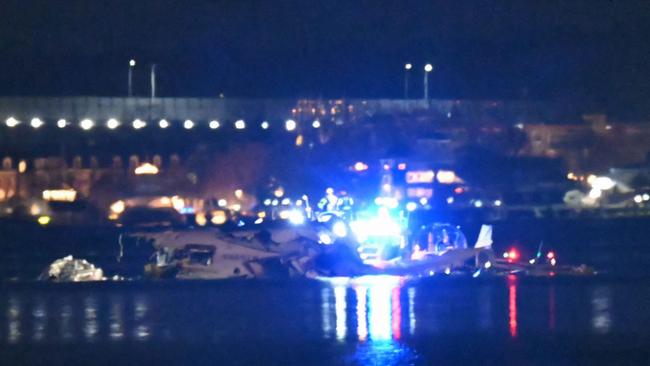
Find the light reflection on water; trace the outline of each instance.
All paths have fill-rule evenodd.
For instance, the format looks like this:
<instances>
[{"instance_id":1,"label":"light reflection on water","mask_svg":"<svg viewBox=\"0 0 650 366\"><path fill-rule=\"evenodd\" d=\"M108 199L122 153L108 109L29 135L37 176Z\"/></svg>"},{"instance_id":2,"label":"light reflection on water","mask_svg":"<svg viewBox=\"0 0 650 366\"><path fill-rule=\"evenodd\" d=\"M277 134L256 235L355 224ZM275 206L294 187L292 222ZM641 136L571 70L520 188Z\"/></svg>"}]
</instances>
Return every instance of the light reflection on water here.
<instances>
[{"instance_id":1,"label":"light reflection on water","mask_svg":"<svg viewBox=\"0 0 650 366\"><path fill-rule=\"evenodd\" d=\"M415 289L414 287L410 287L409 289L408 287L408 308L409 330L409 335L412 336L415 334L416 324L416 320L414 308L415 298Z\"/></svg>"},{"instance_id":2,"label":"light reflection on water","mask_svg":"<svg viewBox=\"0 0 650 366\"><path fill-rule=\"evenodd\" d=\"M335 300L335 305L336 327L336 336L337 340L342 341L346 338L347 329L346 320L347 320L346 313L347 306L346 301L346 288L342 286L337 286L334 288Z\"/></svg>"},{"instance_id":3,"label":"light reflection on water","mask_svg":"<svg viewBox=\"0 0 650 366\"><path fill-rule=\"evenodd\" d=\"M629 302L614 301L614 295L630 297L634 294L615 292L613 286L568 286L551 282L547 286L529 285L521 278L500 278L488 283L473 282L435 281L407 282L397 277L382 276L349 279L313 284L305 288L287 286L289 297L268 302L262 309L255 302L278 295L272 287L241 287L242 298L228 302L233 296L219 298L220 290L213 291L209 286L189 289L180 286L159 296L145 285L126 292L121 287L111 287L107 293L94 289L66 292L10 291L0 299L0 343L68 343L143 342L175 340L196 340L247 339L258 334L281 334L289 338L327 339L342 347L354 346L358 350L357 361L363 356L392 362L388 354L402 355L411 351L408 345L419 339L469 333L520 338L539 333L572 332L578 334L610 334L617 331L646 329L650 323L644 307L630 307ZM620 311L621 304L626 305L626 322L621 324L622 316L614 317L615 304ZM206 298L220 299L214 303L205 302ZM308 319L296 314L313 314ZM219 335L213 337L216 328Z\"/></svg>"},{"instance_id":4,"label":"light reflection on water","mask_svg":"<svg viewBox=\"0 0 650 366\"><path fill-rule=\"evenodd\" d=\"M15 297L9 297L9 303L7 308L8 330L8 339L9 343L16 343L20 340L21 336L21 308L19 300Z\"/></svg>"},{"instance_id":5,"label":"light reflection on water","mask_svg":"<svg viewBox=\"0 0 650 366\"><path fill-rule=\"evenodd\" d=\"M511 337L516 338L518 329L517 302L517 278L513 275L508 275L508 307L509 329Z\"/></svg>"},{"instance_id":6,"label":"light reflection on water","mask_svg":"<svg viewBox=\"0 0 650 366\"><path fill-rule=\"evenodd\" d=\"M611 304L611 294L609 289L605 287L597 287L592 292L591 300L592 312L592 319L591 321L594 331L600 334L607 334L610 330L612 321L610 312Z\"/></svg>"},{"instance_id":7,"label":"light reflection on water","mask_svg":"<svg viewBox=\"0 0 650 366\"><path fill-rule=\"evenodd\" d=\"M368 336L367 313L366 299L367 297L367 288L363 287L358 287L354 288L357 301L356 313L357 319L357 336L359 341L365 341Z\"/></svg>"},{"instance_id":8,"label":"light reflection on water","mask_svg":"<svg viewBox=\"0 0 650 366\"><path fill-rule=\"evenodd\" d=\"M110 325L109 324L110 329L109 334L110 338L114 340L119 340L124 337L124 326L123 305L122 298L117 296L113 296L110 300L110 315L109 319Z\"/></svg>"},{"instance_id":9,"label":"light reflection on water","mask_svg":"<svg viewBox=\"0 0 650 366\"><path fill-rule=\"evenodd\" d=\"M147 298L141 296L137 296L135 300L134 311L134 318L136 323L134 337L138 340L143 341L147 339L151 334L149 325L147 324L146 319L149 307L148 303Z\"/></svg>"},{"instance_id":10,"label":"light reflection on water","mask_svg":"<svg viewBox=\"0 0 650 366\"><path fill-rule=\"evenodd\" d=\"M378 277L366 277L350 280L344 284L334 282L333 286L334 296L334 306L330 305L331 297L327 287L321 292L322 300L323 336L329 339L331 330L329 326L333 315L336 326L336 338L340 341L348 340L358 343L357 351L353 356L355 363L368 364L395 364L414 357L413 351L403 343L399 342L402 332L402 313L401 294L402 280L396 277L380 276ZM406 308L409 319L409 332L413 334L415 327L415 314L412 302L415 297L415 288L409 288L407 292L409 304ZM349 335L347 324L349 308L356 319L356 331ZM347 298L351 298L351 303L357 306L348 306Z\"/></svg>"},{"instance_id":11,"label":"light reflection on water","mask_svg":"<svg viewBox=\"0 0 650 366\"><path fill-rule=\"evenodd\" d=\"M111 341L120 341L127 337L126 329L130 326L132 330L132 338L138 340L147 340L151 334L151 328L148 317L149 305L147 296L136 296L129 309L121 295L99 298L92 295L84 296L78 305L68 296L63 296L48 300L36 295L33 299L21 299L11 293L4 302L0 300L0 306L5 307L6 332L0 332L0 345L4 341L11 344L25 342L29 340L36 342L51 341L64 342L74 342L78 337L88 342L104 341L106 337ZM125 322L129 316L124 312L130 312L133 323L129 325ZM107 311L102 311L102 304L106 304ZM107 322L107 329L102 329L103 322Z\"/></svg>"},{"instance_id":12,"label":"light reflection on water","mask_svg":"<svg viewBox=\"0 0 650 366\"><path fill-rule=\"evenodd\" d=\"M72 306L69 302L70 300L65 297L61 306L60 315L61 319L60 320L60 336L64 339L62 340L68 341L74 338L73 325L72 326L73 311Z\"/></svg>"},{"instance_id":13,"label":"light reflection on water","mask_svg":"<svg viewBox=\"0 0 650 366\"><path fill-rule=\"evenodd\" d=\"M38 298L33 310L32 314L33 318L33 337L34 341L40 341L44 339L46 330L47 320L46 306L42 298Z\"/></svg>"},{"instance_id":14,"label":"light reflection on water","mask_svg":"<svg viewBox=\"0 0 650 366\"><path fill-rule=\"evenodd\" d=\"M94 341L99 331L99 328L97 316L97 304L96 300L92 295L84 300L84 313L85 317L84 330L84 335L86 340L90 341Z\"/></svg>"},{"instance_id":15,"label":"light reflection on water","mask_svg":"<svg viewBox=\"0 0 650 366\"><path fill-rule=\"evenodd\" d=\"M331 289L326 287L321 290L321 295L322 301L321 305L322 323L323 334L325 338L329 338L331 334L332 329L331 320L331 307L332 309L331 300Z\"/></svg>"}]
</instances>

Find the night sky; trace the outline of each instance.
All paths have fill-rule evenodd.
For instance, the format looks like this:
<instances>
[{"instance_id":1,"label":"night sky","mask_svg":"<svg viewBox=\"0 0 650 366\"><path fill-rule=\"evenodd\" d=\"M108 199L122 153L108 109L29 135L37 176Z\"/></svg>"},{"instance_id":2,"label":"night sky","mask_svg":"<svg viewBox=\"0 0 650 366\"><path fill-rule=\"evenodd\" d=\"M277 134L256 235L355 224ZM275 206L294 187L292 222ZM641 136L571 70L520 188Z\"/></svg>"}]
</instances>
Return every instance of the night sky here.
<instances>
[{"instance_id":1,"label":"night sky","mask_svg":"<svg viewBox=\"0 0 650 366\"><path fill-rule=\"evenodd\" d=\"M403 97L403 63L414 63L412 90L421 97L422 67L428 61L437 66L430 80L433 98L529 98L610 100L644 102L650 95L650 1L520 1L504 2L482 1L272 1L126 0L122 1L76 0L55 1L1 0L0 5L0 95L125 95L128 59L136 58L135 91L142 96L148 93L148 64L158 64L158 87L160 96L216 96L223 92L228 97Z\"/></svg>"}]
</instances>

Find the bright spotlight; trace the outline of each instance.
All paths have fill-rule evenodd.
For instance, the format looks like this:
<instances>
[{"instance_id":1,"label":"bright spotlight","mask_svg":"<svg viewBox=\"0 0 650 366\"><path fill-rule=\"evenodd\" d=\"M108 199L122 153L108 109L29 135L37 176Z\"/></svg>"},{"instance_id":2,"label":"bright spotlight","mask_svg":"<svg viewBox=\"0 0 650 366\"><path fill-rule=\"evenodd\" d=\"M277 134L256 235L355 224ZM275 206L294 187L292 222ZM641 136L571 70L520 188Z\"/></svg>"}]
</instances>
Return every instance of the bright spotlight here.
<instances>
[{"instance_id":1,"label":"bright spotlight","mask_svg":"<svg viewBox=\"0 0 650 366\"><path fill-rule=\"evenodd\" d=\"M194 122L191 120L188 119L184 121L183 126L186 129L192 129L194 126Z\"/></svg>"},{"instance_id":2,"label":"bright spotlight","mask_svg":"<svg viewBox=\"0 0 650 366\"><path fill-rule=\"evenodd\" d=\"M424 68L425 71L427 72L431 72L433 70L433 66L430 64L426 64Z\"/></svg>"},{"instance_id":3,"label":"bright spotlight","mask_svg":"<svg viewBox=\"0 0 650 366\"><path fill-rule=\"evenodd\" d=\"M94 127L94 122L90 119L83 119L80 123L80 127L84 130L89 130Z\"/></svg>"},{"instance_id":4,"label":"bright spotlight","mask_svg":"<svg viewBox=\"0 0 650 366\"><path fill-rule=\"evenodd\" d=\"M57 126L60 128L65 128L67 125L67 121L64 119L59 119L57 122Z\"/></svg>"},{"instance_id":5,"label":"bright spotlight","mask_svg":"<svg viewBox=\"0 0 650 366\"><path fill-rule=\"evenodd\" d=\"M132 67L134 67L136 65L136 61L133 59L132 58L129 62L129 66Z\"/></svg>"},{"instance_id":6,"label":"bright spotlight","mask_svg":"<svg viewBox=\"0 0 650 366\"><path fill-rule=\"evenodd\" d=\"M169 122L167 120L163 119L162 118L159 122L159 127L163 129L165 129L169 127Z\"/></svg>"},{"instance_id":7,"label":"bright spotlight","mask_svg":"<svg viewBox=\"0 0 650 366\"><path fill-rule=\"evenodd\" d=\"M235 122L235 128L241 130L246 128L246 126L245 121L240 119Z\"/></svg>"},{"instance_id":8,"label":"bright spotlight","mask_svg":"<svg viewBox=\"0 0 650 366\"><path fill-rule=\"evenodd\" d=\"M305 221L305 217L303 213L301 211L297 210L292 210L289 214L288 220L293 224L296 225L300 225L304 223Z\"/></svg>"},{"instance_id":9,"label":"bright spotlight","mask_svg":"<svg viewBox=\"0 0 650 366\"><path fill-rule=\"evenodd\" d=\"M344 222L340 221L337 221L332 227L332 232L338 237L342 237L340 238L347 236L347 228Z\"/></svg>"},{"instance_id":10,"label":"bright spotlight","mask_svg":"<svg viewBox=\"0 0 650 366\"><path fill-rule=\"evenodd\" d=\"M598 189L602 191L605 190L609 190L613 188L616 184L617 183L610 178L606 176L600 176L593 179L590 183L592 187Z\"/></svg>"},{"instance_id":11,"label":"bright spotlight","mask_svg":"<svg viewBox=\"0 0 650 366\"><path fill-rule=\"evenodd\" d=\"M295 121L291 119L290 119L285 122L285 127L287 131L293 131L296 129L297 125Z\"/></svg>"},{"instance_id":12,"label":"bright spotlight","mask_svg":"<svg viewBox=\"0 0 650 366\"><path fill-rule=\"evenodd\" d=\"M409 70L412 69L412 64L410 63L406 63L405 66L405 70Z\"/></svg>"},{"instance_id":13,"label":"bright spotlight","mask_svg":"<svg viewBox=\"0 0 650 366\"><path fill-rule=\"evenodd\" d=\"M119 122L119 121L114 118L112 118L107 121L107 127L110 129L114 129L118 127L120 123Z\"/></svg>"},{"instance_id":14,"label":"bright spotlight","mask_svg":"<svg viewBox=\"0 0 650 366\"><path fill-rule=\"evenodd\" d=\"M216 120L213 120L209 122L209 128L212 129L216 129L220 127L220 122Z\"/></svg>"},{"instance_id":15,"label":"bright spotlight","mask_svg":"<svg viewBox=\"0 0 650 366\"><path fill-rule=\"evenodd\" d=\"M321 124L319 120L314 120L312 124L312 127L316 129L320 128L321 126Z\"/></svg>"},{"instance_id":16,"label":"bright spotlight","mask_svg":"<svg viewBox=\"0 0 650 366\"><path fill-rule=\"evenodd\" d=\"M9 117L5 122L8 127L14 127L21 123L21 122L13 117Z\"/></svg>"},{"instance_id":17,"label":"bright spotlight","mask_svg":"<svg viewBox=\"0 0 650 366\"><path fill-rule=\"evenodd\" d=\"M142 120L138 119L135 119L132 123L133 128L136 129L141 129L145 127L146 126L146 122Z\"/></svg>"},{"instance_id":18,"label":"bright spotlight","mask_svg":"<svg viewBox=\"0 0 650 366\"><path fill-rule=\"evenodd\" d=\"M263 121L261 124L261 128L265 130L269 128L269 123L267 121Z\"/></svg>"}]
</instances>

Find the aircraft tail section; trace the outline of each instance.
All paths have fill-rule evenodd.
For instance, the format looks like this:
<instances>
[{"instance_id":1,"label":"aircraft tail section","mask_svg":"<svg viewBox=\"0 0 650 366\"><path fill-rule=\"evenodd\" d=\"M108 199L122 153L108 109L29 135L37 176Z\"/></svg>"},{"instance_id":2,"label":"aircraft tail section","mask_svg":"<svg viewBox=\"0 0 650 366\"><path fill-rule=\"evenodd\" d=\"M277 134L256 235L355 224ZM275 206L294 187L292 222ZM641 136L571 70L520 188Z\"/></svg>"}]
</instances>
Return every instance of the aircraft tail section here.
<instances>
[{"instance_id":1,"label":"aircraft tail section","mask_svg":"<svg viewBox=\"0 0 650 366\"><path fill-rule=\"evenodd\" d=\"M492 225L482 225L478 238L474 247L476 249L491 249L493 241L492 238Z\"/></svg>"}]
</instances>

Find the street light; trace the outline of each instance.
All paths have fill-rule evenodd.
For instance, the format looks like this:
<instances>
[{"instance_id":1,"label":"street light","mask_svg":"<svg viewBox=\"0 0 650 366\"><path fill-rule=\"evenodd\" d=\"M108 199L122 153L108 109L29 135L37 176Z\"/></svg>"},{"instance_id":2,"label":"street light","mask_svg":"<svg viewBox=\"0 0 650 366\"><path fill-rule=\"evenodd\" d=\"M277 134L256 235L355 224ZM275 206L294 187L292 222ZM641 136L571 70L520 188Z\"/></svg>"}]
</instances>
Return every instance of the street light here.
<instances>
[{"instance_id":1,"label":"street light","mask_svg":"<svg viewBox=\"0 0 650 366\"><path fill-rule=\"evenodd\" d=\"M13 117L9 117L5 122L8 127L16 127L19 123L20 125L20 121L15 118L12 116Z\"/></svg>"},{"instance_id":2,"label":"street light","mask_svg":"<svg viewBox=\"0 0 650 366\"><path fill-rule=\"evenodd\" d=\"M32 118L31 122L30 120L30 125L34 128L36 129L42 126L44 123L40 118L34 117L36 118Z\"/></svg>"},{"instance_id":3,"label":"street light","mask_svg":"<svg viewBox=\"0 0 650 366\"><path fill-rule=\"evenodd\" d=\"M131 97L132 95L132 84L133 70L136 64L136 62L134 59L130 59L129 63L128 74L128 96Z\"/></svg>"},{"instance_id":4,"label":"street light","mask_svg":"<svg viewBox=\"0 0 650 366\"><path fill-rule=\"evenodd\" d=\"M209 122L209 128L212 129L216 129L220 127L220 122L216 120L213 120Z\"/></svg>"},{"instance_id":5,"label":"street light","mask_svg":"<svg viewBox=\"0 0 650 366\"><path fill-rule=\"evenodd\" d=\"M235 128L239 130L242 130L246 128L246 126L245 121L240 119L235 122Z\"/></svg>"},{"instance_id":6,"label":"street light","mask_svg":"<svg viewBox=\"0 0 650 366\"><path fill-rule=\"evenodd\" d=\"M90 119L83 119L80 123L80 127L84 130L89 130L94 127L94 122Z\"/></svg>"},{"instance_id":7,"label":"street light","mask_svg":"<svg viewBox=\"0 0 650 366\"><path fill-rule=\"evenodd\" d=\"M183 126L186 129L192 129L194 126L194 122L192 120L188 119L184 121Z\"/></svg>"},{"instance_id":8,"label":"street light","mask_svg":"<svg viewBox=\"0 0 650 366\"><path fill-rule=\"evenodd\" d=\"M295 121L291 119L290 119L285 122L285 127L287 131L292 131L296 129L297 125Z\"/></svg>"},{"instance_id":9,"label":"street light","mask_svg":"<svg viewBox=\"0 0 650 366\"><path fill-rule=\"evenodd\" d=\"M269 128L269 122L267 121L263 121L261 124L261 128L265 130Z\"/></svg>"},{"instance_id":10,"label":"street light","mask_svg":"<svg viewBox=\"0 0 650 366\"><path fill-rule=\"evenodd\" d=\"M424 68L425 72L424 77L424 99L427 100L428 100L428 76L431 71L432 73L433 67L431 64L426 64Z\"/></svg>"},{"instance_id":11,"label":"street light","mask_svg":"<svg viewBox=\"0 0 650 366\"><path fill-rule=\"evenodd\" d=\"M410 63L406 63L404 67L404 99L408 99L408 84L409 72L412 68L412 64Z\"/></svg>"},{"instance_id":12,"label":"street light","mask_svg":"<svg viewBox=\"0 0 650 366\"><path fill-rule=\"evenodd\" d=\"M64 119L59 119L57 122L57 126L60 128L65 128L67 125L67 121Z\"/></svg>"},{"instance_id":13,"label":"street light","mask_svg":"<svg viewBox=\"0 0 650 366\"><path fill-rule=\"evenodd\" d=\"M137 130L141 129L145 127L146 127L146 122L140 119L136 118L132 123L132 127Z\"/></svg>"},{"instance_id":14,"label":"street light","mask_svg":"<svg viewBox=\"0 0 650 366\"><path fill-rule=\"evenodd\" d=\"M117 128L120 124L118 120L114 118L110 118L107 122L106 125L110 130Z\"/></svg>"}]
</instances>

